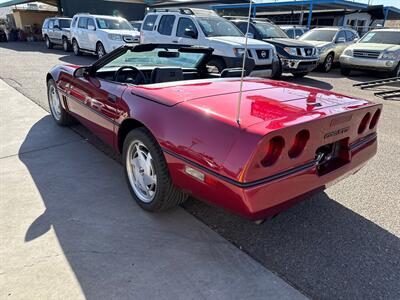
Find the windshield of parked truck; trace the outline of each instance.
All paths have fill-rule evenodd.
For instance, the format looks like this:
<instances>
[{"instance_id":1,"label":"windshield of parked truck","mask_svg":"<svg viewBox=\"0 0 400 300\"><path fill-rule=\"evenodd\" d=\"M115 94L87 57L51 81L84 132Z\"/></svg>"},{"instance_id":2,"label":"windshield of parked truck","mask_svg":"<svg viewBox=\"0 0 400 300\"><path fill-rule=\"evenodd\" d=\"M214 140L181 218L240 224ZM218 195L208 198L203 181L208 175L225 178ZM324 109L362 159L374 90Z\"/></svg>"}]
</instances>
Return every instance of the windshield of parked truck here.
<instances>
[{"instance_id":1,"label":"windshield of parked truck","mask_svg":"<svg viewBox=\"0 0 400 300\"><path fill-rule=\"evenodd\" d=\"M360 41L360 43L372 43L387 44L391 44L400 45L400 30L399 32L389 31L384 31L376 30L378 31L373 31L366 34Z\"/></svg>"},{"instance_id":2,"label":"windshield of parked truck","mask_svg":"<svg viewBox=\"0 0 400 300\"><path fill-rule=\"evenodd\" d=\"M66 28L70 28L71 22L71 20L69 19L59 19L59 24L60 28L64 29Z\"/></svg>"},{"instance_id":3,"label":"windshield of parked truck","mask_svg":"<svg viewBox=\"0 0 400 300\"><path fill-rule=\"evenodd\" d=\"M96 22L99 29L121 30L132 30L132 28L128 21L122 18L96 18Z\"/></svg>"},{"instance_id":4,"label":"windshield of parked truck","mask_svg":"<svg viewBox=\"0 0 400 300\"><path fill-rule=\"evenodd\" d=\"M274 38L288 38L288 37L285 32L278 27L272 24L266 23L254 23L254 25L257 29L261 35L263 39Z\"/></svg>"},{"instance_id":5,"label":"windshield of parked truck","mask_svg":"<svg viewBox=\"0 0 400 300\"><path fill-rule=\"evenodd\" d=\"M332 42L337 32L336 30L311 30L304 34L299 38L300 40L311 41L319 41Z\"/></svg>"},{"instance_id":6,"label":"windshield of parked truck","mask_svg":"<svg viewBox=\"0 0 400 300\"><path fill-rule=\"evenodd\" d=\"M243 36L242 32L234 25L229 21L223 18L217 17L199 17L198 21L202 30L206 37L230 36L242 37Z\"/></svg>"}]
</instances>

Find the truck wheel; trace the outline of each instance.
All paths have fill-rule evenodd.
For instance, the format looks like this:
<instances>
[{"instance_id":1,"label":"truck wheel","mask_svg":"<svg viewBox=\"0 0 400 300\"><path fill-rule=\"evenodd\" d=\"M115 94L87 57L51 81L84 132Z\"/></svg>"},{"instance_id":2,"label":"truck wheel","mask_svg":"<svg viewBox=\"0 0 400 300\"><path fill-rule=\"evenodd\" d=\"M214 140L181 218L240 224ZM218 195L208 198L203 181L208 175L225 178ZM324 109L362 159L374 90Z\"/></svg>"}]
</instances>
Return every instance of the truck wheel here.
<instances>
[{"instance_id":1,"label":"truck wheel","mask_svg":"<svg viewBox=\"0 0 400 300\"><path fill-rule=\"evenodd\" d=\"M102 43L100 42L98 42L96 46L96 52L98 59L102 58L102 57L107 54L106 53L105 49Z\"/></svg>"},{"instance_id":2,"label":"truck wheel","mask_svg":"<svg viewBox=\"0 0 400 300\"><path fill-rule=\"evenodd\" d=\"M48 36L46 34L45 41L47 49L51 49L53 48L53 44L50 40Z\"/></svg>"},{"instance_id":3,"label":"truck wheel","mask_svg":"<svg viewBox=\"0 0 400 300\"><path fill-rule=\"evenodd\" d=\"M65 52L69 52L70 50L70 44L67 38L65 37L63 37L62 40L63 49Z\"/></svg>"},{"instance_id":4,"label":"truck wheel","mask_svg":"<svg viewBox=\"0 0 400 300\"><path fill-rule=\"evenodd\" d=\"M122 158L125 166L125 177L132 196L139 206L145 210L152 212L157 212L164 211L177 206L182 203L187 199L187 195L175 187L172 182L164 155L160 147L155 139L148 130L142 127L132 130L126 137L124 142Z\"/></svg>"},{"instance_id":5,"label":"truck wheel","mask_svg":"<svg viewBox=\"0 0 400 300\"><path fill-rule=\"evenodd\" d=\"M307 72L300 72L296 73L292 73L293 76L297 78L300 78L305 76L309 73Z\"/></svg>"},{"instance_id":6,"label":"truck wheel","mask_svg":"<svg viewBox=\"0 0 400 300\"><path fill-rule=\"evenodd\" d=\"M333 53L329 53L325 59L323 64L322 67L322 71L327 72L328 72L332 69L333 63L334 55Z\"/></svg>"},{"instance_id":7,"label":"truck wheel","mask_svg":"<svg viewBox=\"0 0 400 300\"><path fill-rule=\"evenodd\" d=\"M351 72L351 69L346 67L341 67L341 71L340 71L342 75L347 76L349 76Z\"/></svg>"},{"instance_id":8,"label":"truck wheel","mask_svg":"<svg viewBox=\"0 0 400 300\"><path fill-rule=\"evenodd\" d=\"M215 67L217 69L218 73L221 73L225 68L226 70L226 65L222 58L212 58L207 64L208 66ZM212 73L217 73L213 71Z\"/></svg>"},{"instance_id":9,"label":"truck wheel","mask_svg":"<svg viewBox=\"0 0 400 300\"><path fill-rule=\"evenodd\" d=\"M76 40L74 38L72 42L73 51L76 56L80 56L82 53L78 44Z\"/></svg>"},{"instance_id":10,"label":"truck wheel","mask_svg":"<svg viewBox=\"0 0 400 300\"><path fill-rule=\"evenodd\" d=\"M280 59L279 60L279 65L277 69L272 76L272 79L279 80L281 78L283 70L282 72L282 65Z\"/></svg>"}]
</instances>

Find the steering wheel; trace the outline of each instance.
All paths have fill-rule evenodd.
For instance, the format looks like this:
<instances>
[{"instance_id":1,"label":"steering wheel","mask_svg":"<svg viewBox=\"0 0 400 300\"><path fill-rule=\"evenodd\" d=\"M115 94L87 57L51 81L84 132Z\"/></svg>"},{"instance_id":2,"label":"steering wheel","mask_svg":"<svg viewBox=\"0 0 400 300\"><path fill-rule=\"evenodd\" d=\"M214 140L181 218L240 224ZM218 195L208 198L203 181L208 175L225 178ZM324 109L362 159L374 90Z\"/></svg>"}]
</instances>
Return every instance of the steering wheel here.
<instances>
[{"instance_id":1,"label":"steering wheel","mask_svg":"<svg viewBox=\"0 0 400 300\"><path fill-rule=\"evenodd\" d=\"M137 68L132 66L123 66L119 68L114 75L114 81L115 81L119 82L119 78L122 72L129 69L134 71L133 75L135 84L141 84L146 83L146 78L143 72Z\"/></svg>"}]
</instances>

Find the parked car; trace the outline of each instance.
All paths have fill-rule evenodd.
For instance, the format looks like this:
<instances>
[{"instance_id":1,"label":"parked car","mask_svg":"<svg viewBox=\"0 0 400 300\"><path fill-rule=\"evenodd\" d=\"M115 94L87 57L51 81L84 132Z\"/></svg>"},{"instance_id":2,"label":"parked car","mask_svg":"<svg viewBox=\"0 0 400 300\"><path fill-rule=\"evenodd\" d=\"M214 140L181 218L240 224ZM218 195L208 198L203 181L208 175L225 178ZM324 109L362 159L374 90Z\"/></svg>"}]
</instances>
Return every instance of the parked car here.
<instances>
[{"instance_id":1,"label":"parked car","mask_svg":"<svg viewBox=\"0 0 400 300\"><path fill-rule=\"evenodd\" d=\"M356 173L377 152L377 125L382 105L324 90L284 82L258 78L244 78L239 123L237 117L240 79L224 77L230 73L217 74L209 73L206 67L213 54L210 48L152 44L121 47L89 66L63 65L54 67L47 75L48 98L51 113L56 123L63 126L70 124L72 117L81 122L121 154L126 180L134 200L144 209L153 212L162 211L178 205L191 195L251 219L259 220L278 213L313 191L319 191L348 175Z\"/></svg>"},{"instance_id":2,"label":"parked car","mask_svg":"<svg viewBox=\"0 0 400 300\"><path fill-rule=\"evenodd\" d=\"M279 26L290 38L295 39L299 38L301 36L306 32L308 31L308 28L304 26L290 25L279 25Z\"/></svg>"},{"instance_id":3,"label":"parked car","mask_svg":"<svg viewBox=\"0 0 400 300\"><path fill-rule=\"evenodd\" d=\"M359 38L358 33L354 30L348 28L332 27L327 27L323 28L319 28L313 29L307 32L298 39L302 41L306 41L311 43L317 47L318 54L320 55L319 66L322 71L326 72L330 71L334 63L338 62L341 54L342 54L346 47L356 42Z\"/></svg>"},{"instance_id":4,"label":"parked car","mask_svg":"<svg viewBox=\"0 0 400 300\"><path fill-rule=\"evenodd\" d=\"M391 77L400 77L400 29L377 29L369 32L358 42L348 47L340 57L341 71L342 75L349 75L352 70L357 70L385 72Z\"/></svg>"},{"instance_id":5,"label":"parked car","mask_svg":"<svg viewBox=\"0 0 400 300\"><path fill-rule=\"evenodd\" d=\"M303 77L316 68L319 58L316 52L316 48L309 43L301 41L294 40L288 37L284 31L274 24L270 22L255 19L251 19L249 26L249 33L256 39L265 41L275 46L280 62L280 66L273 75L273 78L279 79L284 71L290 73L297 77ZM229 20L234 23L244 34L247 32L248 19L234 18Z\"/></svg>"},{"instance_id":6,"label":"parked car","mask_svg":"<svg viewBox=\"0 0 400 300\"><path fill-rule=\"evenodd\" d=\"M0 29L0 42L6 42L8 41L6 33L1 27Z\"/></svg>"},{"instance_id":7,"label":"parked car","mask_svg":"<svg viewBox=\"0 0 400 300\"><path fill-rule=\"evenodd\" d=\"M84 14L78 14L73 17L73 20L71 26L71 37L73 50L76 55L81 55L83 52L88 53L95 54L100 58L106 54L123 45L139 43L140 37L140 33L132 28L130 24L126 19L119 17Z\"/></svg>"},{"instance_id":8,"label":"parked car","mask_svg":"<svg viewBox=\"0 0 400 300\"><path fill-rule=\"evenodd\" d=\"M71 36L70 34L71 18L66 18L57 17L53 18L47 18L44 22L42 28L42 35L45 41L47 49L52 49L54 45L62 45L64 52L70 51L71 45Z\"/></svg>"},{"instance_id":9,"label":"parked car","mask_svg":"<svg viewBox=\"0 0 400 300\"><path fill-rule=\"evenodd\" d=\"M209 66L212 66L218 73L227 68L242 67L242 60L246 39L241 31L229 21L219 16L213 11L201 9L191 9L184 8L176 10L156 10L146 15L141 30L141 43L157 43L204 46L214 49L213 57L209 62ZM255 66L251 76L270 77L279 64L275 48L273 45L264 42L249 38L248 41L248 56L254 60Z\"/></svg>"},{"instance_id":10,"label":"parked car","mask_svg":"<svg viewBox=\"0 0 400 300\"><path fill-rule=\"evenodd\" d=\"M141 27L143 22L141 21L130 21L130 23L133 29L138 31L139 33L141 29Z\"/></svg>"}]
</instances>

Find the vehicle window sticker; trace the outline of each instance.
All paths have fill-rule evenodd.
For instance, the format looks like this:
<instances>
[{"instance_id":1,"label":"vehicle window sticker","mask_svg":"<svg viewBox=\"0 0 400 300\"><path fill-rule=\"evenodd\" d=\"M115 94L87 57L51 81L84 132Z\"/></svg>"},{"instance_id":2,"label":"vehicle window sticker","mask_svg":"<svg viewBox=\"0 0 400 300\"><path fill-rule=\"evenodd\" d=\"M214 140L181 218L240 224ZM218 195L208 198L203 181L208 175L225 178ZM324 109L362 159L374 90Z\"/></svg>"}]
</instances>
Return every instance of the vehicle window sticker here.
<instances>
[{"instance_id":1,"label":"vehicle window sticker","mask_svg":"<svg viewBox=\"0 0 400 300\"><path fill-rule=\"evenodd\" d=\"M373 32L370 33L364 37L366 38L363 39L363 41L367 41L367 42L371 40L375 35L377 33L371 33Z\"/></svg>"},{"instance_id":2,"label":"vehicle window sticker","mask_svg":"<svg viewBox=\"0 0 400 300\"><path fill-rule=\"evenodd\" d=\"M104 19L98 19L99 27L102 28L107 28L108 27Z\"/></svg>"}]
</instances>

